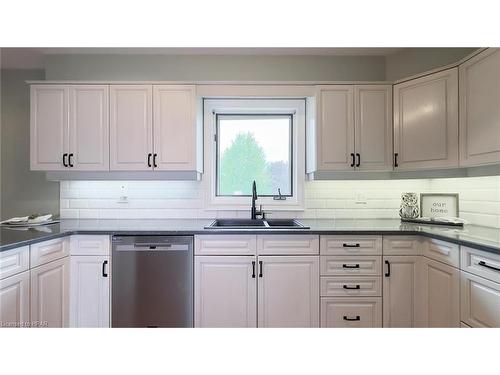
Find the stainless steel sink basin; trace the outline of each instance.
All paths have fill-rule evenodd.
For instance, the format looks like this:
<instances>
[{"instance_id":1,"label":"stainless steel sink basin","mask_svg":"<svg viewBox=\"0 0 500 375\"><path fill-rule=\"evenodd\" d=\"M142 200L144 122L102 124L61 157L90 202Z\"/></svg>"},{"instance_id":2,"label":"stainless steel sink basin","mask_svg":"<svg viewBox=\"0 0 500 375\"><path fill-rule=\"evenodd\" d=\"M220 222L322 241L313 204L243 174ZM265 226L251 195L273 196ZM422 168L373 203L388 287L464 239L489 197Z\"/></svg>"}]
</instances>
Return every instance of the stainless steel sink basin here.
<instances>
[{"instance_id":1,"label":"stainless steel sink basin","mask_svg":"<svg viewBox=\"0 0 500 375\"><path fill-rule=\"evenodd\" d=\"M294 219L259 219L255 220L249 219L216 219L209 225L204 228L207 229L310 229L304 225L298 221Z\"/></svg>"}]
</instances>

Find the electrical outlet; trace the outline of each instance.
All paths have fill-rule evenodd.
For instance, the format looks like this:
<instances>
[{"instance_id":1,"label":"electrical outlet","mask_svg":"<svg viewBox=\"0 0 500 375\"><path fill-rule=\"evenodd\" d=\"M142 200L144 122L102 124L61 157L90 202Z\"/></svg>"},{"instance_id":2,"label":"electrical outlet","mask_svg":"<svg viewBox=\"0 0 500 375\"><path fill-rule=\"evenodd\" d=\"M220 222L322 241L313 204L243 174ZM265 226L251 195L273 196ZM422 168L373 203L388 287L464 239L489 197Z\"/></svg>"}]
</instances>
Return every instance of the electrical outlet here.
<instances>
[{"instance_id":1,"label":"electrical outlet","mask_svg":"<svg viewBox=\"0 0 500 375\"><path fill-rule=\"evenodd\" d=\"M126 184L122 184L120 188L120 196L118 200L118 203L127 203L129 202L128 197L128 187Z\"/></svg>"},{"instance_id":2,"label":"electrical outlet","mask_svg":"<svg viewBox=\"0 0 500 375\"><path fill-rule=\"evenodd\" d=\"M366 204L367 202L367 197L365 193L363 192L355 192L355 203L358 204Z\"/></svg>"}]
</instances>

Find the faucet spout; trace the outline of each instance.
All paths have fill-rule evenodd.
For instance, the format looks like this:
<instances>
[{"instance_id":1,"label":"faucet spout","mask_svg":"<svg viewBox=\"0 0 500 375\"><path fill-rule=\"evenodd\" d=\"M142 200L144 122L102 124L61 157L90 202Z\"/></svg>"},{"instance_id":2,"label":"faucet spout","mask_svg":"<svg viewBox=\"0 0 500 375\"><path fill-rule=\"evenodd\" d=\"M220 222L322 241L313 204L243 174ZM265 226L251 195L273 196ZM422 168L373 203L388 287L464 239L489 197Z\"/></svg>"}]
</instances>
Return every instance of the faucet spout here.
<instances>
[{"instance_id":1,"label":"faucet spout","mask_svg":"<svg viewBox=\"0 0 500 375\"><path fill-rule=\"evenodd\" d=\"M252 198L251 215L251 219L254 220L257 218L257 212L255 203L258 198L256 187L256 182L254 179L252 186Z\"/></svg>"}]
</instances>

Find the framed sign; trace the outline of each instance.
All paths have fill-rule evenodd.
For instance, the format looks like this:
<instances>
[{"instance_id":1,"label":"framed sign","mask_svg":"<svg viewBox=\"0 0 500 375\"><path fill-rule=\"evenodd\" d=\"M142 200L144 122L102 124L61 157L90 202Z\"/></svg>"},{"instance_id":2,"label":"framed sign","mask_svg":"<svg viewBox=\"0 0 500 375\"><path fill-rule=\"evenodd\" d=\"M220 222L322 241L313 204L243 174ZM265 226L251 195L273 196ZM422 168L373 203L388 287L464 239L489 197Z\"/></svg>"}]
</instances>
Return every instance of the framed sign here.
<instances>
[{"instance_id":1,"label":"framed sign","mask_svg":"<svg viewBox=\"0 0 500 375\"><path fill-rule=\"evenodd\" d=\"M459 194L450 194L428 193L420 194L420 203L421 217L427 217L431 218L438 217L459 217Z\"/></svg>"}]
</instances>

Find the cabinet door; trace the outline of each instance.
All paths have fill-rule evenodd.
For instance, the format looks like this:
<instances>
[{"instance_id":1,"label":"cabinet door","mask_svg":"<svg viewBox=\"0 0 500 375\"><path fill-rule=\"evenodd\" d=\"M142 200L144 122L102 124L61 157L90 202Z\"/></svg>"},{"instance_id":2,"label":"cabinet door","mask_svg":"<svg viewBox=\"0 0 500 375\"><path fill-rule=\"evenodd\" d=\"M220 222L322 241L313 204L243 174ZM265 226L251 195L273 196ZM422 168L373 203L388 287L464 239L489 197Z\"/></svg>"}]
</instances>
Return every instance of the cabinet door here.
<instances>
[{"instance_id":1,"label":"cabinet door","mask_svg":"<svg viewBox=\"0 0 500 375\"><path fill-rule=\"evenodd\" d=\"M43 327L68 327L69 313L69 256L31 269L31 321L38 324Z\"/></svg>"},{"instance_id":2,"label":"cabinet door","mask_svg":"<svg viewBox=\"0 0 500 375\"><path fill-rule=\"evenodd\" d=\"M259 256L258 289L258 327L319 327L319 280L319 256Z\"/></svg>"},{"instance_id":3,"label":"cabinet door","mask_svg":"<svg viewBox=\"0 0 500 375\"><path fill-rule=\"evenodd\" d=\"M256 327L257 323L257 293L256 260L255 256L195 256L195 327L226 327L231 328Z\"/></svg>"},{"instance_id":4,"label":"cabinet door","mask_svg":"<svg viewBox=\"0 0 500 375\"><path fill-rule=\"evenodd\" d=\"M461 297L460 301L461 305L461 320L468 325L472 327L491 327L500 328L500 284L488 280L462 271L460 274L461 282Z\"/></svg>"},{"instance_id":5,"label":"cabinet door","mask_svg":"<svg viewBox=\"0 0 500 375\"><path fill-rule=\"evenodd\" d=\"M353 170L354 165L353 160L354 152L354 115L353 110L354 94L354 90L353 86L345 85L332 85L330 86L319 86L317 96L318 119L317 136L317 166L318 170Z\"/></svg>"},{"instance_id":6,"label":"cabinet door","mask_svg":"<svg viewBox=\"0 0 500 375\"><path fill-rule=\"evenodd\" d=\"M419 292L419 282L420 256L389 256L384 258L383 297L383 315L384 327L399 327L406 328L420 326L421 324L418 310L420 301Z\"/></svg>"},{"instance_id":7,"label":"cabinet door","mask_svg":"<svg viewBox=\"0 0 500 375\"><path fill-rule=\"evenodd\" d=\"M360 85L355 87L354 96L355 128L355 139L356 169L361 170L366 170L389 171L393 169L393 159L392 118L392 85Z\"/></svg>"},{"instance_id":8,"label":"cabinet door","mask_svg":"<svg viewBox=\"0 0 500 375\"><path fill-rule=\"evenodd\" d=\"M30 120L30 166L31 170L40 170L53 171L67 169L63 164L63 154L67 153L69 112L68 107L68 86L60 85L31 85Z\"/></svg>"},{"instance_id":9,"label":"cabinet door","mask_svg":"<svg viewBox=\"0 0 500 375\"><path fill-rule=\"evenodd\" d=\"M29 326L30 317L29 306L29 289L30 273L28 271L0 280L0 328L5 327L18 327Z\"/></svg>"},{"instance_id":10,"label":"cabinet door","mask_svg":"<svg viewBox=\"0 0 500 375\"><path fill-rule=\"evenodd\" d=\"M133 171L148 170L152 170L152 164L148 164L148 155L153 153L152 134L152 85L110 85L110 170L129 170Z\"/></svg>"},{"instance_id":11,"label":"cabinet door","mask_svg":"<svg viewBox=\"0 0 500 375\"><path fill-rule=\"evenodd\" d=\"M446 328L459 327L460 323L460 308L459 304L460 292L460 275L459 270L451 266L424 257L422 260L422 280L421 284L422 290L422 320L425 327L439 327Z\"/></svg>"},{"instance_id":12,"label":"cabinet door","mask_svg":"<svg viewBox=\"0 0 500 375\"><path fill-rule=\"evenodd\" d=\"M73 165L72 170L109 170L109 122L108 85L75 85L70 87L69 92L70 101L69 138L69 151L71 164Z\"/></svg>"},{"instance_id":13,"label":"cabinet door","mask_svg":"<svg viewBox=\"0 0 500 375\"><path fill-rule=\"evenodd\" d=\"M460 162L462 166L478 165L496 163L500 163L500 49L491 48L470 59L460 66Z\"/></svg>"},{"instance_id":14,"label":"cabinet door","mask_svg":"<svg viewBox=\"0 0 500 375\"><path fill-rule=\"evenodd\" d=\"M394 86L394 151L397 155L397 170L411 170L458 167L458 71L456 67L447 70L398 84Z\"/></svg>"},{"instance_id":15,"label":"cabinet door","mask_svg":"<svg viewBox=\"0 0 500 375\"><path fill-rule=\"evenodd\" d=\"M105 256L75 256L71 258L70 287L70 327L109 327L110 298L109 257Z\"/></svg>"},{"instance_id":16,"label":"cabinet door","mask_svg":"<svg viewBox=\"0 0 500 375\"><path fill-rule=\"evenodd\" d=\"M159 86L154 86L154 137L155 169L162 170L196 170L197 137L196 136L196 99L195 86L178 86L163 85Z\"/></svg>"}]
</instances>

